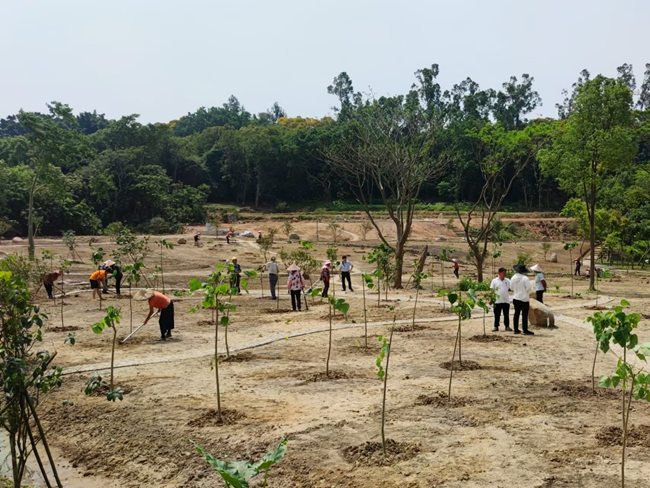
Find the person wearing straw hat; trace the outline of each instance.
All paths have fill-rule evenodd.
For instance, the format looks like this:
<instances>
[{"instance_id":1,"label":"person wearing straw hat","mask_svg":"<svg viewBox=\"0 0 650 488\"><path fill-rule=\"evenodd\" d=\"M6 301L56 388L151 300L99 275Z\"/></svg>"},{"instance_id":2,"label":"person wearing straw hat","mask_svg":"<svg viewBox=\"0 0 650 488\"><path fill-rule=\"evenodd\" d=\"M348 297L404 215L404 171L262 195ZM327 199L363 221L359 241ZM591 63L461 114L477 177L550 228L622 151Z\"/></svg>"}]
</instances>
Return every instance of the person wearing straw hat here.
<instances>
[{"instance_id":1,"label":"person wearing straw hat","mask_svg":"<svg viewBox=\"0 0 650 488\"><path fill-rule=\"evenodd\" d=\"M331 273L331 260L326 260L323 264L320 278L323 284L322 297L327 299L328 293L330 283Z\"/></svg>"},{"instance_id":2,"label":"person wearing straw hat","mask_svg":"<svg viewBox=\"0 0 650 488\"><path fill-rule=\"evenodd\" d=\"M48 295L48 299L54 299L53 290L54 282L64 275L63 274L62 271L56 270L44 276L43 281L42 281Z\"/></svg>"},{"instance_id":3,"label":"person wearing straw hat","mask_svg":"<svg viewBox=\"0 0 650 488\"><path fill-rule=\"evenodd\" d=\"M278 281L279 271L278 265L276 262L276 257L272 255L270 262L266 263L263 267L263 269L268 271L269 277L269 283L271 296L270 300L276 300L276 289Z\"/></svg>"},{"instance_id":4,"label":"person wearing straw hat","mask_svg":"<svg viewBox=\"0 0 650 488\"><path fill-rule=\"evenodd\" d=\"M121 295L121 282L123 278L123 274L120 267L112 260L108 260L103 263L100 269L103 269L107 271L107 275L106 279L108 283L108 278L113 277L115 278L115 287L117 295Z\"/></svg>"},{"instance_id":5,"label":"person wearing straw hat","mask_svg":"<svg viewBox=\"0 0 650 488\"><path fill-rule=\"evenodd\" d=\"M301 295L306 285L306 283L300 272L299 267L293 264L286 269L290 272L287 283L287 288L291 295L292 307L293 311L301 311Z\"/></svg>"},{"instance_id":6,"label":"person wearing straw hat","mask_svg":"<svg viewBox=\"0 0 650 488\"><path fill-rule=\"evenodd\" d=\"M150 309L148 314L143 324L145 326L154 313L154 309L160 310L159 324L161 335L161 341L171 337L171 330L174 329L174 310L173 301L168 297L151 289L145 289L143 290L138 290L134 295L133 299L137 301L147 301Z\"/></svg>"},{"instance_id":7,"label":"person wearing straw hat","mask_svg":"<svg viewBox=\"0 0 650 488\"><path fill-rule=\"evenodd\" d=\"M459 279L459 265L457 259L453 258L455 259L450 260L454 263L454 270L453 272L455 276Z\"/></svg>"},{"instance_id":8,"label":"person wearing straw hat","mask_svg":"<svg viewBox=\"0 0 650 488\"><path fill-rule=\"evenodd\" d=\"M514 293L513 300L514 310L514 334L520 334L519 325L520 314L522 318L522 329L524 335L534 335L534 332L528 330L528 315L530 303L530 299L529 294L531 290L530 280L524 275L530 272L524 264L518 264L512 267L516 272L510 281L510 288Z\"/></svg>"},{"instance_id":9,"label":"person wearing straw hat","mask_svg":"<svg viewBox=\"0 0 650 488\"><path fill-rule=\"evenodd\" d=\"M535 282L536 300L543 304L543 297L544 293L547 289L547 284L543 272L542 268L537 264L531 267L531 269L535 274Z\"/></svg>"},{"instance_id":10,"label":"person wearing straw hat","mask_svg":"<svg viewBox=\"0 0 650 488\"><path fill-rule=\"evenodd\" d=\"M106 270L102 270L100 269L92 273L89 279L92 292L92 298L94 301L96 294L100 300L104 300L101 294L100 284L104 292L108 292L106 285Z\"/></svg>"},{"instance_id":11,"label":"person wearing straw hat","mask_svg":"<svg viewBox=\"0 0 650 488\"><path fill-rule=\"evenodd\" d=\"M239 266L237 257L233 257L231 260L234 268L231 281L231 287L237 287L237 295L241 295L240 285L241 275L242 269L240 264Z\"/></svg>"}]
</instances>

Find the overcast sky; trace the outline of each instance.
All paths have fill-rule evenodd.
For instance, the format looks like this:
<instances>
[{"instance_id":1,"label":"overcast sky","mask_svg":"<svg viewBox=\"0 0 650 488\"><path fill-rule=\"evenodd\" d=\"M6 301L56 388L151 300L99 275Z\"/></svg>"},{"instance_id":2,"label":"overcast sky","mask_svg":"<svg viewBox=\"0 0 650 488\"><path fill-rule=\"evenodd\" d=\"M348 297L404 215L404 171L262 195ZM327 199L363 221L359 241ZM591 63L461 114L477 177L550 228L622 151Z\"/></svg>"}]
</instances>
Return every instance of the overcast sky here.
<instances>
[{"instance_id":1,"label":"overcast sky","mask_svg":"<svg viewBox=\"0 0 650 488\"><path fill-rule=\"evenodd\" d=\"M648 31L650 1L646 0L363 0L98 0L0 0L0 118L22 109L44 111L46 102L57 100L71 105L76 112L97 110L111 119L138 112L143 122L168 122L202 106L222 105L232 93L253 113L264 111L276 101L292 116L321 117L330 113L336 101L325 89L339 72L347 70L357 91L373 90L377 95L405 93L414 81L414 71L438 62L442 87L447 88L469 76L485 88L497 88L512 75L531 74L544 103L533 115L556 116L555 103L561 100L561 90L574 82L583 67L593 74L615 75L617 66L625 62L633 64L639 81L650 58Z\"/></svg>"}]
</instances>

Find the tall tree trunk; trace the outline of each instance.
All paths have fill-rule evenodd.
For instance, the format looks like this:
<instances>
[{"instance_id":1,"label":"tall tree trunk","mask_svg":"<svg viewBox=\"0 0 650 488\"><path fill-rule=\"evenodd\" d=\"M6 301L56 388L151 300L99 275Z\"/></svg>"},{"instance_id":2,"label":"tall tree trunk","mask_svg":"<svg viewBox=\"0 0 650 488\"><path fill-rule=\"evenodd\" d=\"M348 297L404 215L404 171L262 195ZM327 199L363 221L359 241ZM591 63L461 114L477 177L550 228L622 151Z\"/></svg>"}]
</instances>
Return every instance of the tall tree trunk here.
<instances>
[{"instance_id":1,"label":"tall tree trunk","mask_svg":"<svg viewBox=\"0 0 650 488\"><path fill-rule=\"evenodd\" d=\"M403 263L405 251L404 244L405 243L399 242L395 251L395 270L394 285L395 289L402 289L402 281Z\"/></svg>"},{"instance_id":2,"label":"tall tree trunk","mask_svg":"<svg viewBox=\"0 0 650 488\"><path fill-rule=\"evenodd\" d=\"M32 183L30 188L28 204L28 254L30 260L34 260L35 255L34 232L33 220L34 206L34 197L36 186L37 181L37 177L35 175L32 180Z\"/></svg>"},{"instance_id":3,"label":"tall tree trunk","mask_svg":"<svg viewBox=\"0 0 650 488\"><path fill-rule=\"evenodd\" d=\"M475 256L475 257L477 264L477 278L479 283L483 283L483 272L484 256L480 253Z\"/></svg>"},{"instance_id":4,"label":"tall tree trunk","mask_svg":"<svg viewBox=\"0 0 650 488\"><path fill-rule=\"evenodd\" d=\"M596 248L595 229L595 215L596 193L595 185L592 182L591 187L591 192L589 205L590 207L590 213L589 217L590 225L590 260L590 278L589 289L593 291L595 288L595 266Z\"/></svg>"}]
</instances>

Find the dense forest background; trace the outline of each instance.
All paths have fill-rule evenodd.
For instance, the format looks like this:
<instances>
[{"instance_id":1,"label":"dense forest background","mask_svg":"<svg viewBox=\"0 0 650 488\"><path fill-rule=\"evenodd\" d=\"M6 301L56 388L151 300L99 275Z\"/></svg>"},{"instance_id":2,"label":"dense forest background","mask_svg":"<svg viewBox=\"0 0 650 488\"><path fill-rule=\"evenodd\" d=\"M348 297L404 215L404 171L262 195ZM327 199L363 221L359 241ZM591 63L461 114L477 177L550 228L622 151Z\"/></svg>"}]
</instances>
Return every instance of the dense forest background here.
<instances>
[{"instance_id":1,"label":"dense forest background","mask_svg":"<svg viewBox=\"0 0 650 488\"><path fill-rule=\"evenodd\" d=\"M558 107L558 121L529 119L542 102L530 75L509 78L500 89L483 89L469 78L444 90L436 80L440 68L436 65L416 71L413 86L405 95L378 98L356 91L347 73L340 73L326 90L335 97L334 117L318 119L288 116L277 102L266 112L251 115L234 95L220 107L201 108L168 123L140 124L135 113L112 121L95 111L74 114L69 106L53 101L45 113L19 113L0 120L0 218L15 234L26 234L28 201L33 197L34 225L41 235L59 235L68 228L79 234L98 234L111 222L121 222L144 231L158 216L171 231L177 224L206 221L206 203L224 202L261 209L313 207L340 208L355 200L346 182L327 160L328 147L336 145L353 114L372 104L403 106L419 112L429 121L437 150L448 154L447 163L419 192L420 203L446 202L450 204L477 201L483 186L475 135L489 125L508 132L522 131L533 123L558 123L570 116L574 92L591 77L585 70ZM625 215L647 205L650 180L646 169L650 156L648 117L650 102L650 68L638 87L630 65L620 66L618 80L630 89L630 125L637 148L634 165L601 177L606 181L599 188L598 206ZM504 203L507 207L519 210L562 210L573 194L535 158L520 172ZM575 204L564 210L578 216L584 210Z\"/></svg>"}]
</instances>

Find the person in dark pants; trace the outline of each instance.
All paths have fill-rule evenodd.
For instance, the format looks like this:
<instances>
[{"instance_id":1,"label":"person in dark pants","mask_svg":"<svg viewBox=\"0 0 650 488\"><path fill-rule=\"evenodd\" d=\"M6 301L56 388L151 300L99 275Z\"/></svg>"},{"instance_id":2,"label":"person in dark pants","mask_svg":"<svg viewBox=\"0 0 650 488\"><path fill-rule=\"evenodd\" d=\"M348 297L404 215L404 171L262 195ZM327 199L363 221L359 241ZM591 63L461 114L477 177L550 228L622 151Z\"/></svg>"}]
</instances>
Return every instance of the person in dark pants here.
<instances>
[{"instance_id":1,"label":"person in dark pants","mask_svg":"<svg viewBox=\"0 0 650 488\"><path fill-rule=\"evenodd\" d=\"M266 263L263 268L268 271L269 275L269 283L271 296L270 300L276 300L276 289L278 281L278 276L279 270L278 265L276 262L276 256L272 256L270 262Z\"/></svg>"},{"instance_id":2,"label":"person in dark pants","mask_svg":"<svg viewBox=\"0 0 650 488\"><path fill-rule=\"evenodd\" d=\"M353 292L351 281L351 272L354 267L352 263L347 260L347 256L342 256L342 261L339 267L341 275L342 287L343 291L346 291L346 280L347 280L350 292Z\"/></svg>"},{"instance_id":3,"label":"person in dark pants","mask_svg":"<svg viewBox=\"0 0 650 488\"><path fill-rule=\"evenodd\" d=\"M326 260L322 266L321 275L320 279L323 284L322 297L327 298L328 296L328 292L330 284L331 272L331 260Z\"/></svg>"},{"instance_id":4,"label":"person in dark pants","mask_svg":"<svg viewBox=\"0 0 650 488\"><path fill-rule=\"evenodd\" d=\"M234 267L231 282L231 287L237 288L237 295L241 295L240 283L242 270L241 265L239 265L236 257L232 257L232 263Z\"/></svg>"},{"instance_id":5,"label":"person in dark pants","mask_svg":"<svg viewBox=\"0 0 650 488\"><path fill-rule=\"evenodd\" d=\"M574 276L580 276L581 264L582 264L579 257L575 261L575 267Z\"/></svg>"},{"instance_id":6,"label":"person in dark pants","mask_svg":"<svg viewBox=\"0 0 650 488\"><path fill-rule=\"evenodd\" d=\"M115 278L115 284L116 294L119 295L121 294L121 282L123 278L123 274L120 267L112 260L108 260L103 264L101 269L105 269L107 273L106 277L107 285L108 287L108 279L111 277Z\"/></svg>"},{"instance_id":7,"label":"person in dark pants","mask_svg":"<svg viewBox=\"0 0 650 488\"><path fill-rule=\"evenodd\" d=\"M54 284L59 278L63 276L63 272L56 270L44 276L43 280L43 284L46 290L49 299L54 299L53 292L53 288Z\"/></svg>"},{"instance_id":8,"label":"person in dark pants","mask_svg":"<svg viewBox=\"0 0 650 488\"><path fill-rule=\"evenodd\" d=\"M537 264L536 264L530 268L535 274L535 282L536 300L543 304L543 297L544 293L547 289L547 284L543 272L542 268Z\"/></svg>"},{"instance_id":9,"label":"person in dark pants","mask_svg":"<svg viewBox=\"0 0 650 488\"><path fill-rule=\"evenodd\" d=\"M291 295L292 307L293 311L301 311L301 296L306 284L304 279L301 274L299 269L294 263L286 269L290 272L287 283L287 288Z\"/></svg>"},{"instance_id":10,"label":"person in dark pants","mask_svg":"<svg viewBox=\"0 0 650 488\"><path fill-rule=\"evenodd\" d=\"M456 259L452 259L452 261L454 264L454 270L453 272L457 279L459 279L459 265Z\"/></svg>"},{"instance_id":11,"label":"person in dark pants","mask_svg":"<svg viewBox=\"0 0 650 488\"><path fill-rule=\"evenodd\" d=\"M502 267L498 271L498 276L492 280L490 287L497 296L496 302L494 306L494 325L493 332L498 332L500 323L500 316L503 312L505 329L507 331L511 331L509 320L509 315L510 299L509 297L510 281L506 276L506 269Z\"/></svg>"},{"instance_id":12,"label":"person in dark pants","mask_svg":"<svg viewBox=\"0 0 650 488\"><path fill-rule=\"evenodd\" d=\"M510 288L514 293L513 300L514 310L514 334L520 334L519 325L519 318L522 317L522 327L524 335L534 335L534 332L528 330L528 314L530 303L529 304L530 297L529 296L531 289L530 281L525 274L529 272L524 264L518 264L513 267L516 273L511 280L510 284Z\"/></svg>"},{"instance_id":13,"label":"person in dark pants","mask_svg":"<svg viewBox=\"0 0 650 488\"><path fill-rule=\"evenodd\" d=\"M133 298L138 301L147 301L149 305L149 312L143 324L145 326L153 314L155 309L160 310L159 324L161 335L161 340L166 340L167 338L171 338L171 330L175 328L174 317L174 310L173 301L165 295L150 289L138 290L135 294Z\"/></svg>"}]
</instances>

